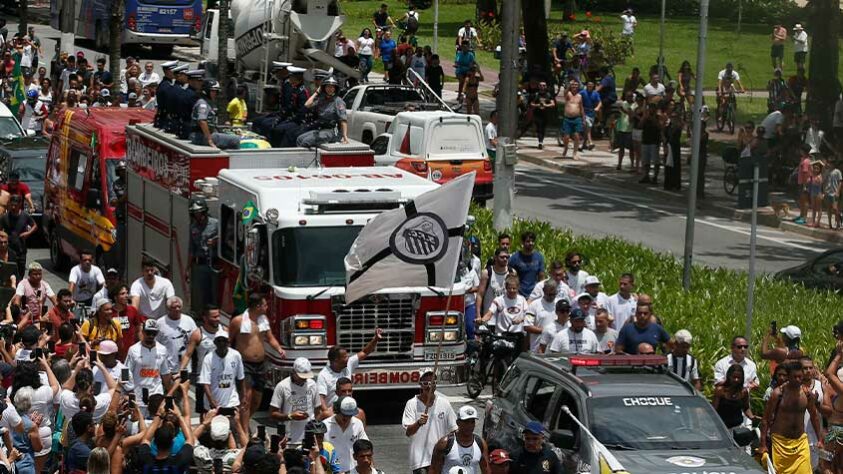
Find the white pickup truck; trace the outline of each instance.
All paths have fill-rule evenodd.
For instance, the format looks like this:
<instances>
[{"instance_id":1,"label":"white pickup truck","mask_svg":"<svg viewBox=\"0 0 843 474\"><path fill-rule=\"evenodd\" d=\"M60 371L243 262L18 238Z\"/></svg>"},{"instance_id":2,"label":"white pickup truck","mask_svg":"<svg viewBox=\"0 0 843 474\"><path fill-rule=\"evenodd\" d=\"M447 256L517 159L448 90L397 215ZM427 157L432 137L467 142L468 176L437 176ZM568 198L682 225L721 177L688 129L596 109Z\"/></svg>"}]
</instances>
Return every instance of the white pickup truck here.
<instances>
[{"instance_id":1,"label":"white pickup truck","mask_svg":"<svg viewBox=\"0 0 843 474\"><path fill-rule=\"evenodd\" d=\"M368 84L354 87L347 91L344 97L348 113L348 134L349 138L369 144L376 138L387 131L396 114L410 109L418 111L423 110L439 110L441 106L438 102L429 101L421 90L408 85L400 85L382 84L372 85Z\"/></svg>"}]
</instances>

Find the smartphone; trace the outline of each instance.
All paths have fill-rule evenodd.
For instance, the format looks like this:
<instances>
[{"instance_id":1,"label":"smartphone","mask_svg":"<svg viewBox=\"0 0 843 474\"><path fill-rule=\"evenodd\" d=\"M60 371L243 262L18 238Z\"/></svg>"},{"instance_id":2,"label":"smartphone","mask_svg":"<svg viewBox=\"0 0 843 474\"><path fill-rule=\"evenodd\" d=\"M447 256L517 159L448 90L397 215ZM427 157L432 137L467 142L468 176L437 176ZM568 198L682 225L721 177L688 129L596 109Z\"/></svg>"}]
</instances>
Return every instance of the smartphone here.
<instances>
[{"instance_id":1,"label":"smartphone","mask_svg":"<svg viewBox=\"0 0 843 474\"><path fill-rule=\"evenodd\" d=\"M136 397L135 393L129 393L128 395L129 403L130 407L134 408L136 405Z\"/></svg>"},{"instance_id":2,"label":"smartphone","mask_svg":"<svg viewBox=\"0 0 843 474\"><path fill-rule=\"evenodd\" d=\"M218 409L218 414L225 416L234 416L235 412L235 408L233 407L222 407Z\"/></svg>"},{"instance_id":3,"label":"smartphone","mask_svg":"<svg viewBox=\"0 0 843 474\"><path fill-rule=\"evenodd\" d=\"M124 382L129 382L130 377L130 373L128 368L125 368L121 369L121 381Z\"/></svg>"},{"instance_id":4,"label":"smartphone","mask_svg":"<svg viewBox=\"0 0 843 474\"><path fill-rule=\"evenodd\" d=\"M80 325L80 320L75 318L71 318L70 321L71 324L75 327L81 326Z\"/></svg>"},{"instance_id":5,"label":"smartphone","mask_svg":"<svg viewBox=\"0 0 843 474\"><path fill-rule=\"evenodd\" d=\"M89 354L90 362L92 366L96 363L97 359L97 351L93 350L91 350Z\"/></svg>"},{"instance_id":6,"label":"smartphone","mask_svg":"<svg viewBox=\"0 0 843 474\"><path fill-rule=\"evenodd\" d=\"M48 309L47 305L42 305L41 308L41 313L42 315L46 315L48 311Z\"/></svg>"},{"instance_id":7,"label":"smartphone","mask_svg":"<svg viewBox=\"0 0 843 474\"><path fill-rule=\"evenodd\" d=\"M86 345L84 342L80 342L79 344L78 342L78 351L80 355L85 355L87 351L86 349Z\"/></svg>"},{"instance_id":8,"label":"smartphone","mask_svg":"<svg viewBox=\"0 0 843 474\"><path fill-rule=\"evenodd\" d=\"M263 441L267 440L266 439L266 429L265 425L258 425L257 430L257 438Z\"/></svg>"},{"instance_id":9,"label":"smartphone","mask_svg":"<svg viewBox=\"0 0 843 474\"><path fill-rule=\"evenodd\" d=\"M282 436L278 434L275 434L271 436L270 441L270 452L273 454L277 454L279 451L280 445L281 439L282 441Z\"/></svg>"},{"instance_id":10,"label":"smartphone","mask_svg":"<svg viewBox=\"0 0 843 474\"><path fill-rule=\"evenodd\" d=\"M93 386L93 393L96 395L100 394L102 389L102 382L95 382Z\"/></svg>"},{"instance_id":11,"label":"smartphone","mask_svg":"<svg viewBox=\"0 0 843 474\"><path fill-rule=\"evenodd\" d=\"M55 353L55 341L51 340L49 342L48 340L47 346L50 353Z\"/></svg>"},{"instance_id":12,"label":"smartphone","mask_svg":"<svg viewBox=\"0 0 843 474\"><path fill-rule=\"evenodd\" d=\"M44 324L44 328L46 333L51 334L53 329L52 323L50 322L45 322Z\"/></svg>"},{"instance_id":13,"label":"smartphone","mask_svg":"<svg viewBox=\"0 0 843 474\"><path fill-rule=\"evenodd\" d=\"M185 381L189 380L189 372L186 370L181 370L180 373L180 383L182 383Z\"/></svg>"},{"instance_id":14,"label":"smartphone","mask_svg":"<svg viewBox=\"0 0 843 474\"><path fill-rule=\"evenodd\" d=\"M149 400L149 389L147 388L143 388L142 391L142 401L144 405L147 405Z\"/></svg>"},{"instance_id":15,"label":"smartphone","mask_svg":"<svg viewBox=\"0 0 843 474\"><path fill-rule=\"evenodd\" d=\"M772 336L776 336L778 331L777 330L777 322L776 320L772 320L770 324L771 330L771 334Z\"/></svg>"},{"instance_id":16,"label":"smartphone","mask_svg":"<svg viewBox=\"0 0 843 474\"><path fill-rule=\"evenodd\" d=\"M31 353L31 358L36 360L41 358L42 356L43 358L43 350L40 348L35 348Z\"/></svg>"},{"instance_id":17,"label":"smartphone","mask_svg":"<svg viewBox=\"0 0 843 474\"><path fill-rule=\"evenodd\" d=\"M286 423L278 423L277 428L276 430L278 435L282 438L286 436Z\"/></svg>"},{"instance_id":18,"label":"smartphone","mask_svg":"<svg viewBox=\"0 0 843 474\"><path fill-rule=\"evenodd\" d=\"M223 459L220 457L213 460L213 466L214 474L222 474L223 472Z\"/></svg>"},{"instance_id":19,"label":"smartphone","mask_svg":"<svg viewBox=\"0 0 843 474\"><path fill-rule=\"evenodd\" d=\"M172 396L166 396L165 399L165 409L169 411L173 411L174 409L174 401Z\"/></svg>"},{"instance_id":20,"label":"smartphone","mask_svg":"<svg viewBox=\"0 0 843 474\"><path fill-rule=\"evenodd\" d=\"M312 434L306 434L302 442L302 450L308 452L312 449L315 444L315 435L311 433Z\"/></svg>"}]
</instances>

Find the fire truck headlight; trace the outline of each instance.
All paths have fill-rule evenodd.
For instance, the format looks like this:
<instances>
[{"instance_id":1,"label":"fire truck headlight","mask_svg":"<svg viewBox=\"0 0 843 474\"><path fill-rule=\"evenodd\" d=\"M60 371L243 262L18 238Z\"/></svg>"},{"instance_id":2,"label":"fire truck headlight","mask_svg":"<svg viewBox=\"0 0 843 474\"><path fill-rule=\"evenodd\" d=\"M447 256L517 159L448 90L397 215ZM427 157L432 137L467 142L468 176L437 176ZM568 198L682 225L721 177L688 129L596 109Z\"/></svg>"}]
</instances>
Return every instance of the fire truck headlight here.
<instances>
[{"instance_id":1,"label":"fire truck headlight","mask_svg":"<svg viewBox=\"0 0 843 474\"><path fill-rule=\"evenodd\" d=\"M444 334L444 341L447 342L452 342L457 341L458 337L458 332L456 331L446 331L442 334Z\"/></svg>"},{"instance_id":2,"label":"fire truck headlight","mask_svg":"<svg viewBox=\"0 0 843 474\"><path fill-rule=\"evenodd\" d=\"M309 344L312 346L321 346L324 344L324 340L323 336L319 335L312 335L310 336L309 337Z\"/></svg>"},{"instance_id":3,"label":"fire truck headlight","mask_svg":"<svg viewBox=\"0 0 843 474\"><path fill-rule=\"evenodd\" d=\"M431 342L438 342L441 340L442 336L442 332L436 331L429 331L428 334L428 340Z\"/></svg>"},{"instance_id":4,"label":"fire truck headlight","mask_svg":"<svg viewBox=\"0 0 843 474\"><path fill-rule=\"evenodd\" d=\"M304 346L309 344L309 336L303 335L298 335L300 336L295 336L294 341L294 345L297 346Z\"/></svg>"}]
</instances>

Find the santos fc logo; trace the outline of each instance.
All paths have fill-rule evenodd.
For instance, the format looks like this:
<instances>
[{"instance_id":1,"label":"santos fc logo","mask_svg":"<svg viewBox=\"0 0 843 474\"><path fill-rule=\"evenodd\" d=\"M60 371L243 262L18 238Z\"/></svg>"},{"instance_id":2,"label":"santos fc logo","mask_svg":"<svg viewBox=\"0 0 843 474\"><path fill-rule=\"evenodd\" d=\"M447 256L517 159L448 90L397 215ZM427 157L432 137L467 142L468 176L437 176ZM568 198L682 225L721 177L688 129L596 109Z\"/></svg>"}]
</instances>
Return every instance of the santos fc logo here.
<instances>
[{"instance_id":1,"label":"santos fc logo","mask_svg":"<svg viewBox=\"0 0 843 474\"><path fill-rule=\"evenodd\" d=\"M438 215L424 212L410 217L394 230L389 241L390 248L394 255L403 261L414 264L424 264L436 262L444 256L448 248L448 229L444 222Z\"/></svg>"}]
</instances>

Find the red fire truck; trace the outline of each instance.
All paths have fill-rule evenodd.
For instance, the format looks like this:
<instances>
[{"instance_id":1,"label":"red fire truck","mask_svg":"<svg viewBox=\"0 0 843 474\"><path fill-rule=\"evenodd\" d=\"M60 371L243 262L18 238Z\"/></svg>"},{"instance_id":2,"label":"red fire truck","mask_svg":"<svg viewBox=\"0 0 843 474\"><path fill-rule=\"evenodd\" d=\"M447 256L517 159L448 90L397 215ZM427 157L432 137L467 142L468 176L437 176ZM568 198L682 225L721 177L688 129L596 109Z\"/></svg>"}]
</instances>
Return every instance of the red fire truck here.
<instances>
[{"instance_id":1,"label":"red fire truck","mask_svg":"<svg viewBox=\"0 0 843 474\"><path fill-rule=\"evenodd\" d=\"M360 351L378 327L384 329L384 337L373 354L356 371L354 383L362 388L405 388L417 385L417 369L434 361L441 340L439 379L444 386L465 382L465 338L463 328L464 288L457 286L447 312L447 289L422 287L386 288L351 304L344 303L345 272L343 259L361 228L379 212L401 206L405 202L439 185L394 167L352 166L356 164L371 165L373 151L358 144L333 144L316 149L281 149L224 151L191 145L146 125L127 126L128 193L127 274L139 276L142 257L155 260L163 275L172 279L178 293L218 304L223 310L225 321L234 311L232 295L239 278L245 277L250 291L260 291L268 296L272 329L288 355L283 361L270 347L266 349L273 366L266 378L273 383L288 375L295 357L305 356L317 366L327 363L327 348L338 343L353 351ZM190 197L205 196L212 216L219 221L219 236L210 284L202 288L192 288L188 276L200 270L189 266L188 244L190 219L187 209ZM244 207L255 206L257 217L246 223L242 217Z\"/></svg>"}]
</instances>

